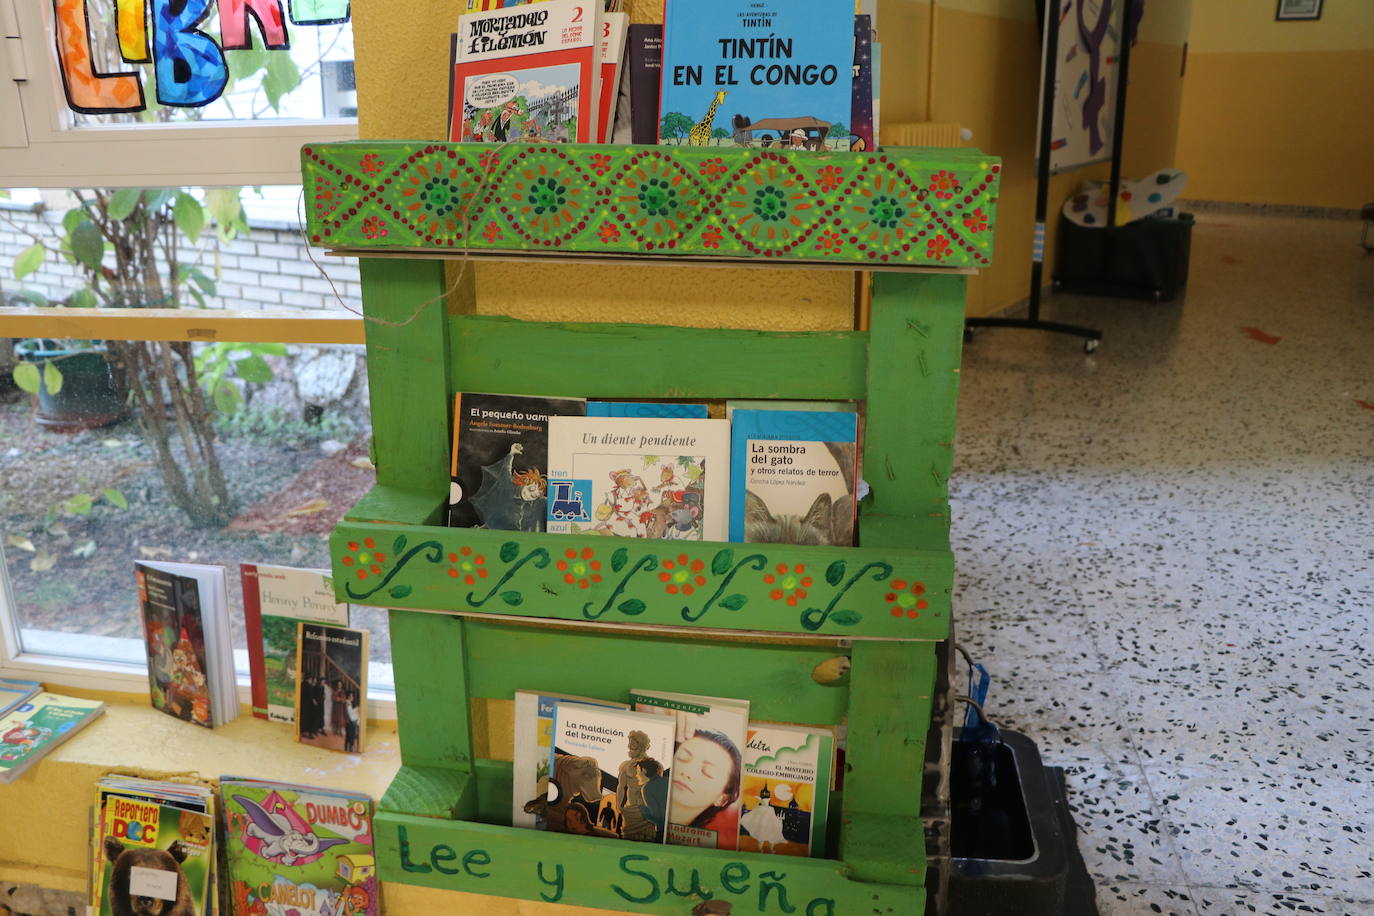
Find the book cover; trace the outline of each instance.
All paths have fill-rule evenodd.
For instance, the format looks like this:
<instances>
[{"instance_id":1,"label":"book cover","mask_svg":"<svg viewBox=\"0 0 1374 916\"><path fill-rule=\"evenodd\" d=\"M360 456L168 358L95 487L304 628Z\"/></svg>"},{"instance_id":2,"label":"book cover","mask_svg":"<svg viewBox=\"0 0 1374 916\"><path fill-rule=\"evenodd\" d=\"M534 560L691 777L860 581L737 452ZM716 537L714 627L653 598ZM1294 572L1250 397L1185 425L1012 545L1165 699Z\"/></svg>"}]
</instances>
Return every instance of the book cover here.
<instances>
[{"instance_id":1,"label":"book cover","mask_svg":"<svg viewBox=\"0 0 1374 916\"><path fill-rule=\"evenodd\" d=\"M90 723L104 711L104 702L74 698L51 693L39 692L22 700L0 716L0 783L9 783L39 759Z\"/></svg>"},{"instance_id":2,"label":"book cover","mask_svg":"<svg viewBox=\"0 0 1374 916\"><path fill-rule=\"evenodd\" d=\"M872 60L872 16L861 14L855 16L853 82L851 111L849 128L851 151L861 152L876 150L874 126L874 82Z\"/></svg>"},{"instance_id":3,"label":"book cover","mask_svg":"<svg viewBox=\"0 0 1374 916\"><path fill-rule=\"evenodd\" d=\"M452 451L449 526L537 532L545 530L548 460L548 425L550 416L582 416L587 408L583 399L473 393L458 393L454 406L454 446Z\"/></svg>"},{"instance_id":4,"label":"book cover","mask_svg":"<svg viewBox=\"0 0 1374 916\"><path fill-rule=\"evenodd\" d=\"M834 743L832 731L754 722L750 724L746 747L743 783L743 814L740 821L739 850L801 856L824 857Z\"/></svg>"},{"instance_id":5,"label":"book cover","mask_svg":"<svg viewBox=\"0 0 1374 916\"><path fill-rule=\"evenodd\" d=\"M857 456L857 414L848 412L750 410L736 409L733 414L732 437L731 541L743 542L851 546L854 540L855 490Z\"/></svg>"},{"instance_id":6,"label":"book cover","mask_svg":"<svg viewBox=\"0 0 1374 916\"><path fill-rule=\"evenodd\" d=\"M618 417L708 419L708 407L704 404L644 402L588 401L586 415L590 417Z\"/></svg>"},{"instance_id":7,"label":"book cover","mask_svg":"<svg viewBox=\"0 0 1374 916\"><path fill-rule=\"evenodd\" d=\"M852 401L784 400L780 399L729 399L725 403L726 419L733 421L735 410L790 410L858 413L858 404Z\"/></svg>"},{"instance_id":8,"label":"book cover","mask_svg":"<svg viewBox=\"0 0 1374 916\"><path fill-rule=\"evenodd\" d=\"M600 93L600 34L603 11L583 0L547 0L539 3L460 15L459 19L457 61L453 69L453 111L449 140L503 143L515 141L595 142Z\"/></svg>"},{"instance_id":9,"label":"book cover","mask_svg":"<svg viewBox=\"0 0 1374 916\"><path fill-rule=\"evenodd\" d=\"M297 740L303 743L332 750L358 754L364 738L367 715L367 668L369 657L369 631L301 621L298 625L297 687L295 696Z\"/></svg>"},{"instance_id":10,"label":"book cover","mask_svg":"<svg viewBox=\"0 0 1374 916\"><path fill-rule=\"evenodd\" d=\"M105 870L120 853L112 847L107 851L105 841L106 814L109 809L117 839L133 838L143 843L156 845L156 834L163 816L169 816L167 811L160 812L159 820L153 821L151 809L170 809L194 816L184 817L177 815L178 829L185 828L187 834L180 838L184 852L205 845L205 816L213 819L214 809L210 790L204 786L119 776L101 778L97 783L89 836L91 842L88 890L88 915L117 908L108 892ZM149 910L166 908L163 898L144 896ZM127 907L118 907L119 916L130 911ZM184 910L186 914L194 913L194 897L192 907ZM179 852L168 845L167 852ZM142 810L142 821L136 814ZM139 901L128 901L136 907ZM114 808L117 800L122 807Z\"/></svg>"},{"instance_id":11,"label":"book cover","mask_svg":"<svg viewBox=\"0 0 1374 916\"><path fill-rule=\"evenodd\" d=\"M222 684L226 666L232 680L233 667L227 633L220 632L219 621L228 629L223 614L227 601L222 568L179 564L135 563L135 572L143 620L152 705L171 716L209 728L230 718L225 697L217 704L211 693ZM218 609L213 620L206 619L212 608ZM232 700L236 712L237 696ZM202 592L202 581L208 588Z\"/></svg>"},{"instance_id":12,"label":"book cover","mask_svg":"<svg viewBox=\"0 0 1374 916\"><path fill-rule=\"evenodd\" d=\"M662 716L562 703L556 704L550 765L550 793L544 813L546 830L654 843L664 843L664 826L670 790L675 723Z\"/></svg>"},{"instance_id":13,"label":"book cover","mask_svg":"<svg viewBox=\"0 0 1374 916\"><path fill-rule=\"evenodd\" d=\"M23 680L0 678L0 715L3 715L18 706L43 689L39 682Z\"/></svg>"},{"instance_id":14,"label":"book cover","mask_svg":"<svg viewBox=\"0 0 1374 916\"><path fill-rule=\"evenodd\" d=\"M215 822L212 805L207 811L195 811L139 797L110 794L105 798L100 829L96 835L100 866L96 876L99 916L125 916L130 913L145 914L167 913L176 916L206 916L210 911L214 886Z\"/></svg>"},{"instance_id":15,"label":"book cover","mask_svg":"<svg viewBox=\"0 0 1374 916\"><path fill-rule=\"evenodd\" d=\"M600 56L601 65L598 113L598 143L609 143L616 115L621 72L625 51L628 17L628 13L608 12L603 16Z\"/></svg>"},{"instance_id":16,"label":"book cover","mask_svg":"<svg viewBox=\"0 0 1374 916\"><path fill-rule=\"evenodd\" d=\"M559 533L590 533L656 539L723 540L728 530L729 423L721 419L563 418L550 419L548 531Z\"/></svg>"},{"instance_id":17,"label":"book cover","mask_svg":"<svg viewBox=\"0 0 1374 916\"><path fill-rule=\"evenodd\" d=\"M631 141L635 144L654 144L658 142L659 102L662 67L663 29L662 24L631 24L628 29L627 50L630 90L631 116Z\"/></svg>"},{"instance_id":18,"label":"book cover","mask_svg":"<svg viewBox=\"0 0 1374 916\"><path fill-rule=\"evenodd\" d=\"M223 776L220 791L225 823L227 874L231 916L254 916L295 913L299 916L376 916L380 912L372 820L372 800L365 795Z\"/></svg>"},{"instance_id":19,"label":"book cover","mask_svg":"<svg viewBox=\"0 0 1374 916\"><path fill-rule=\"evenodd\" d=\"M296 623L302 620L347 626L349 622L349 605L335 600L331 575L328 571L242 563L240 569L251 686L252 713L255 717L282 722L293 722L295 713Z\"/></svg>"},{"instance_id":20,"label":"book cover","mask_svg":"<svg viewBox=\"0 0 1374 916\"><path fill-rule=\"evenodd\" d=\"M742 762L748 727L749 703L741 700L632 689L629 696L635 710L669 717L675 724L675 746L667 824L667 843L732 850L738 847L742 784Z\"/></svg>"},{"instance_id":21,"label":"book cover","mask_svg":"<svg viewBox=\"0 0 1374 916\"><path fill-rule=\"evenodd\" d=\"M526 690L516 690L514 697L514 729L512 826L539 829L544 828L544 811L548 796L548 780L555 708L558 703L575 703L606 708L628 709L628 704Z\"/></svg>"},{"instance_id":22,"label":"book cover","mask_svg":"<svg viewBox=\"0 0 1374 916\"><path fill-rule=\"evenodd\" d=\"M668 3L665 9L659 143L702 146L713 145L814 150L849 149L847 122L851 116L854 18L854 0L694 0L690 3Z\"/></svg>"}]
</instances>

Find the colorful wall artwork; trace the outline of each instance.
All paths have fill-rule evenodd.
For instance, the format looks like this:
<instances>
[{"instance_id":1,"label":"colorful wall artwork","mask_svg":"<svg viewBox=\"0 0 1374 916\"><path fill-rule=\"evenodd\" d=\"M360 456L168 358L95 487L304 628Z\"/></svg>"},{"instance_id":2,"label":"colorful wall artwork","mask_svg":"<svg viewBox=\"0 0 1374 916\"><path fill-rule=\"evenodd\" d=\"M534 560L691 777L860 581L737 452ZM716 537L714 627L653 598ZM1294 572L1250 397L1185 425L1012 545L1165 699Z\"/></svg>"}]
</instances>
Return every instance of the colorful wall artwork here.
<instances>
[{"instance_id":1,"label":"colorful wall artwork","mask_svg":"<svg viewBox=\"0 0 1374 916\"><path fill-rule=\"evenodd\" d=\"M229 81L228 52L253 48L252 29L259 31L262 47L275 51L289 50L288 0L115 0L115 23L121 59L128 63L154 63L157 103L177 107L201 107L217 100ZM136 71L105 73L97 72L92 53L92 21L88 0L52 0L54 15L53 38L68 108L88 115L139 112L147 107L141 74ZM350 0L289 0L289 21L295 25L323 26L350 21ZM219 41L203 27L218 12Z\"/></svg>"},{"instance_id":2,"label":"colorful wall artwork","mask_svg":"<svg viewBox=\"0 0 1374 916\"><path fill-rule=\"evenodd\" d=\"M1054 17L1045 25L1046 36L1054 28L1057 39L1055 60L1042 60L1042 86L1048 68L1049 78L1054 79L1053 126L1050 139L1050 172L1056 173L1109 159L1115 128L1115 97L1125 0L1052 0L1046 14Z\"/></svg>"}]
</instances>

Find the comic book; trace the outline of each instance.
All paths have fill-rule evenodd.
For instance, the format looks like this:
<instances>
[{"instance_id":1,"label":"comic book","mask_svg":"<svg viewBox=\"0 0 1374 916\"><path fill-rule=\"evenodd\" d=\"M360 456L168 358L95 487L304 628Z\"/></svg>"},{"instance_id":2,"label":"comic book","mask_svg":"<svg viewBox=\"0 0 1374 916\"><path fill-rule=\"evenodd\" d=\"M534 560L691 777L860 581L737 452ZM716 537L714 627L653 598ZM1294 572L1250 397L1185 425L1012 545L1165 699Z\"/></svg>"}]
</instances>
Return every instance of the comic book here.
<instances>
[{"instance_id":1,"label":"comic book","mask_svg":"<svg viewBox=\"0 0 1374 916\"><path fill-rule=\"evenodd\" d=\"M100 701L78 699L50 693L36 693L11 706L7 712L0 714L0 783L10 783L39 759L99 716L106 706Z\"/></svg>"},{"instance_id":2,"label":"comic book","mask_svg":"<svg viewBox=\"0 0 1374 916\"><path fill-rule=\"evenodd\" d=\"M152 705L171 716L210 728L237 718L239 708L228 616L228 600L223 566L182 563L158 563L147 561L134 564L142 616Z\"/></svg>"},{"instance_id":3,"label":"comic book","mask_svg":"<svg viewBox=\"0 0 1374 916\"><path fill-rule=\"evenodd\" d=\"M208 789L139 780L115 778L98 783L96 827L92 853L92 913L96 916L113 916L130 912L143 913L170 912L192 916L207 916L213 909L216 852L214 802Z\"/></svg>"},{"instance_id":4,"label":"comic book","mask_svg":"<svg viewBox=\"0 0 1374 916\"><path fill-rule=\"evenodd\" d=\"M41 683L33 681L0 678L0 716L2 716L43 689Z\"/></svg>"},{"instance_id":5,"label":"comic book","mask_svg":"<svg viewBox=\"0 0 1374 916\"><path fill-rule=\"evenodd\" d=\"M295 683L297 622L301 620L347 626L349 622L349 604L335 601L331 575L328 571L242 563L240 568L251 685L252 712L255 717L282 722L295 722Z\"/></svg>"},{"instance_id":6,"label":"comic book","mask_svg":"<svg viewBox=\"0 0 1374 916\"><path fill-rule=\"evenodd\" d=\"M379 913L371 799L365 795L226 775L220 781L221 804L224 810L229 906L231 916L373 916Z\"/></svg>"},{"instance_id":7,"label":"comic book","mask_svg":"<svg viewBox=\"0 0 1374 916\"><path fill-rule=\"evenodd\" d=\"M824 857L835 739L833 730L751 722L745 752L743 786L743 814L740 820L739 850L801 856Z\"/></svg>"}]
</instances>

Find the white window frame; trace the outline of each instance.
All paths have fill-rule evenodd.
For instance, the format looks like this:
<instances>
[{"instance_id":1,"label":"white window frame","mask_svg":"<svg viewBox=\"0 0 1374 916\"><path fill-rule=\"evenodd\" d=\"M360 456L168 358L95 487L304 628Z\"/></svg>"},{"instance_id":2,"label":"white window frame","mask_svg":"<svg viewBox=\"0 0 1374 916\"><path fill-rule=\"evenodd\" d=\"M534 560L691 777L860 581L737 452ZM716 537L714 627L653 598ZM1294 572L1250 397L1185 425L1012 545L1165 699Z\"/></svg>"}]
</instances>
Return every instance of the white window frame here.
<instances>
[{"instance_id":1,"label":"white window frame","mask_svg":"<svg viewBox=\"0 0 1374 916\"><path fill-rule=\"evenodd\" d=\"M22 124L0 124L0 184L6 187L237 186L300 184L300 146L313 142L333 142L358 139L356 119L270 120L255 122L160 124L66 127L68 113L52 40L50 0L0 0L0 80L9 81L17 74L27 77L16 82ZM4 33L18 31L17 41ZM0 118L9 109L0 103Z\"/></svg>"}]
</instances>

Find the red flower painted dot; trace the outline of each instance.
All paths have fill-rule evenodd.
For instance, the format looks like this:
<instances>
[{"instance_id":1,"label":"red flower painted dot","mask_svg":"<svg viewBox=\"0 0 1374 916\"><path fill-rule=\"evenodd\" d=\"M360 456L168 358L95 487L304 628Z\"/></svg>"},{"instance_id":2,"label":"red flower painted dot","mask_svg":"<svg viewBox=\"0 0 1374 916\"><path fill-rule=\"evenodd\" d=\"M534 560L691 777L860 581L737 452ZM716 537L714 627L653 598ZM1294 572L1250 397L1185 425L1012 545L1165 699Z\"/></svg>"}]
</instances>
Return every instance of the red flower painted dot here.
<instances>
[{"instance_id":1,"label":"red flower painted dot","mask_svg":"<svg viewBox=\"0 0 1374 916\"><path fill-rule=\"evenodd\" d=\"M620 238L621 234L617 227L613 224L609 223L604 223L598 231L598 235L604 243L610 243L616 241Z\"/></svg>"},{"instance_id":2,"label":"red flower painted dot","mask_svg":"<svg viewBox=\"0 0 1374 916\"><path fill-rule=\"evenodd\" d=\"M684 554L680 554L676 559L662 559L661 564L663 571L659 573L658 578L665 586L665 591L670 594L691 595L697 589L705 585L708 578L701 574L705 564L701 559L691 560Z\"/></svg>"},{"instance_id":3,"label":"red flower painted dot","mask_svg":"<svg viewBox=\"0 0 1374 916\"><path fill-rule=\"evenodd\" d=\"M371 216L364 219L362 226L362 231L365 237L372 240L387 236L389 234L386 228L386 222L375 216Z\"/></svg>"},{"instance_id":4,"label":"red flower painted dot","mask_svg":"<svg viewBox=\"0 0 1374 916\"><path fill-rule=\"evenodd\" d=\"M959 188L956 176L947 170L942 170L931 176L929 189L937 199L945 200L951 199Z\"/></svg>"},{"instance_id":5,"label":"red flower painted dot","mask_svg":"<svg viewBox=\"0 0 1374 916\"><path fill-rule=\"evenodd\" d=\"M704 177L713 178L725 174L728 169L721 158L712 158L703 161L698 172Z\"/></svg>"},{"instance_id":6,"label":"red flower painted dot","mask_svg":"<svg viewBox=\"0 0 1374 916\"><path fill-rule=\"evenodd\" d=\"M948 238L943 235L938 235L927 241L927 256L937 260L942 260L951 254L951 246Z\"/></svg>"},{"instance_id":7,"label":"red flower painted dot","mask_svg":"<svg viewBox=\"0 0 1374 916\"><path fill-rule=\"evenodd\" d=\"M557 569L564 573L563 578L564 583L577 586L582 589L588 589L592 584L601 582L601 561L594 559L595 551L591 548L584 548L580 550L569 548L565 552L565 558L559 559L556 564Z\"/></svg>"},{"instance_id":8,"label":"red flower painted dot","mask_svg":"<svg viewBox=\"0 0 1374 916\"><path fill-rule=\"evenodd\" d=\"M763 581L767 584L775 586L768 594L772 600L784 600L790 606L796 606L799 600L806 598L813 581L812 577L805 574L805 564L797 564L790 567L786 564L777 564L775 572L764 574Z\"/></svg>"},{"instance_id":9,"label":"red flower painted dot","mask_svg":"<svg viewBox=\"0 0 1374 916\"><path fill-rule=\"evenodd\" d=\"M354 568L356 577L361 580L367 579L370 575L375 576L383 574L383 565L386 560L386 554L375 550L375 542L372 537L367 537L360 543L356 541L350 541L347 545L347 551L341 559L343 565Z\"/></svg>"},{"instance_id":10,"label":"red flower painted dot","mask_svg":"<svg viewBox=\"0 0 1374 916\"><path fill-rule=\"evenodd\" d=\"M832 230L825 230L817 238L816 250L831 254L837 254L841 252L844 244L844 239L842 235Z\"/></svg>"},{"instance_id":11,"label":"red flower painted dot","mask_svg":"<svg viewBox=\"0 0 1374 916\"><path fill-rule=\"evenodd\" d=\"M592 170L596 172L599 176L603 175L610 169L611 163L611 156L604 154L592 154L590 157L590 163Z\"/></svg>"},{"instance_id":12,"label":"red flower painted dot","mask_svg":"<svg viewBox=\"0 0 1374 916\"><path fill-rule=\"evenodd\" d=\"M920 581L912 581L909 585L905 580L897 579L891 582L891 590L885 596L885 600L893 617L906 617L914 619L920 616L920 611L926 609L928 605L927 601L921 597L925 592L925 586Z\"/></svg>"},{"instance_id":13,"label":"red flower painted dot","mask_svg":"<svg viewBox=\"0 0 1374 916\"><path fill-rule=\"evenodd\" d=\"M709 248L718 249L724 237L723 233L716 226L707 226L702 233L702 242L705 247Z\"/></svg>"},{"instance_id":14,"label":"red flower painted dot","mask_svg":"<svg viewBox=\"0 0 1374 916\"><path fill-rule=\"evenodd\" d=\"M360 162L360 167L363 172L370 176L378 173L384 168L385 162L376 154L370 153L363 156Z\"/></svg>"},{"instance_id":15,"label":"red flower painted dot","mask_svg":"<svg viewBox=\"0 0 1374 916\"><path fill-rule=\"evenodd\" d=\"M818 182L822 190L827 192L832 191L839 187L843 181L843 172L838 166L825 166L819 171Z\"/></svg>"},{"instance_id":16,"label":"red flower painted dot","mask_svg":"<svg viewBox=\"0 0 1374 916\"><path fill-rule=\"evenodd\" d=\"M987 216L980 207L969 213L964 215L963 220L964 226L971 232L977 233L986 230L988 225Z\"/></svg>"},{"instance_id":17,"label":"red flower painted dot","mask_svg":"<svg viewBox=\"0 0 1374 916\"><path fill-rule=\"evenodd\" d=\"M495 151L488 151L482 153L479 159L479 165L484 170L489 171L496 165L499 160L499 154Z\"/></svg>"},{"instance_id":18,"label":"red flower painted dot","mask_svg":"<svg viewBox=\"0 0 1374 916\"><path fill-rule=\"evenodd\" d=\"M483 555L475 553L471 546L464 546L456 553L451 552L446 556L449 563L448 575L452 578L460 579L469 586L475 585L479 579L486 579L489 571L484 567L485 559Z\"/></svg>"},{"instance_id":19,"label":"red flower painted dot","mask_svg":"<svg viewBox=\"0 0 1374 916\"><path fill-rule=\"evenodd\" d=\"M483 236L489 243L493 243L502 237L502 232L500 228L496 223L493 222L488 224L482 232Z\"/></svg>"}]
</instances>

